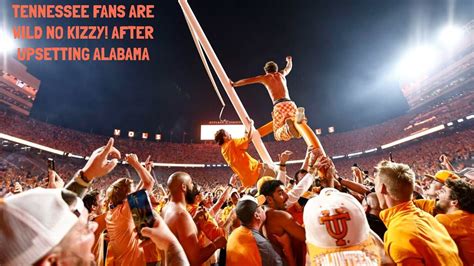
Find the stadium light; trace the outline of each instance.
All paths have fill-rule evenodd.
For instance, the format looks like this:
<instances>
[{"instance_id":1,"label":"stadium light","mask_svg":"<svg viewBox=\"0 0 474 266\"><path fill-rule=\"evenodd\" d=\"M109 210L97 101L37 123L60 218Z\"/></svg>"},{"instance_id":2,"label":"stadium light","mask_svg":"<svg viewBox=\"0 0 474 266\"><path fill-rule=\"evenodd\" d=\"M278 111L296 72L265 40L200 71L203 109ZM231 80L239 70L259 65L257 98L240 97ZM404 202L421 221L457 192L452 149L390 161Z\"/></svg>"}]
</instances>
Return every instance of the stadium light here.
<instances>
[{"instance_id":1,"label":"stadium light","mask_svg":"<svg viewBox=\"0 0 474 266\"><path fill-rule=\"evenodd\" d=\"M462 38L464 34L464 31L460 27L453 25L448 25L441 30L438 37L439 41L447 48L451 48L457 44Z\"/></svg>"},{"instance_id":2,"label":"stadium light","mask_svg":"<svg viewBox=\"0 0 474 266\"><path fill-rule=\"evenodd\" d=\"M15 47L15 43L12 37L10 35L9 36L5 30L0 29L0 52L3 53L7 53L14 49Z\"/></svg>"},{"instance_id":3,"label":"stadium light","mask_svg":"<svg viewBox=\"0 0 474 266\"><path fill-rule=\"evenodd\" d=\"M419 76L425 74L436 66L437 50L432 46L427 45L423 45L415 48L409 51L402 59L398 67L398 72L401 77L406 78L414 78Z\"/></svg>"}]
</instances>

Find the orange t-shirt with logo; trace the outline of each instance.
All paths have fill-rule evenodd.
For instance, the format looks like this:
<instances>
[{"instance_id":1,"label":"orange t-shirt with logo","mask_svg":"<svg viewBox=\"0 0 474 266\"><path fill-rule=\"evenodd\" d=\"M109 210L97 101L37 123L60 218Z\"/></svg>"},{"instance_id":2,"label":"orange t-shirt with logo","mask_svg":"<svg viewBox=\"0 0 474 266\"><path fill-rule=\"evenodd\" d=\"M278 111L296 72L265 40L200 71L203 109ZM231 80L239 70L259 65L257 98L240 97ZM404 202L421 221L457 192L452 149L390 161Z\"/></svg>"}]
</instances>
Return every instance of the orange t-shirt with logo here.
<instances>
[{"instance_id":1,"label":"orange t-shirt with logo","mask_svg":"<svg viewBox=\"0 0 474 266\"><path fill-rule=\"evenodd\" d=\"M224 158L227 163L231 168L239 177L241 181L243 186L248 187L254 186L259 177L260 171L259 162L248 154L247 151L249 144L249 139L246 137L242 138L234 139L228 141L221 146L221 152Z\"/></svg>"}]
</instances>

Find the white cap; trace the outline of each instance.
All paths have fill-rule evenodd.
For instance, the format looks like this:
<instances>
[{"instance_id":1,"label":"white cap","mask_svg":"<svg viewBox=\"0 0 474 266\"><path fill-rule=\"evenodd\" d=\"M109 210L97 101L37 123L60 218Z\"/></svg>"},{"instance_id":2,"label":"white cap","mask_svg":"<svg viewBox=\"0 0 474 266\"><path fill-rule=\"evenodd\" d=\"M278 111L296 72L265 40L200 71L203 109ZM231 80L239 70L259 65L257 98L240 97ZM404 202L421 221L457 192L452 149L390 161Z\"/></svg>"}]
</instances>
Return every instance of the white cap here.
<instances>
[{"instance_id":1,"label":"white cap","mask_svg":"<svg viewBox=\"0 0 474 266\"><path fill-rule=\"evenodd\" d=\"M370 250L373 242L370 236L370 228L362 205L350 194L340 192L332 188L324 188L319 195L310 199L305 206L303 216L306 232L306 241L311 261L317 261L321 259L321 256L333 256L329 254L351 251ZM377 255L375 251L370 255Z\"/></svg>"},{"instance_id":2,"label":"white cap","mask_svg":"<svg viewBox=\"0 0 474 266\"><path fill-rule=\"evenodd\" d=\"M84 211L84 206L81 199L77 198L75 208L71 208L63 199L61 195L62 189L49 189L37 188L7 198L2 202L0 200L0 243L2 243L0 250L0 265L30 265L36 262L44 256L63 239L66 235L78 221L78 216L71 210L76 210L80 213Z\"/></svg>"}]
</instances>

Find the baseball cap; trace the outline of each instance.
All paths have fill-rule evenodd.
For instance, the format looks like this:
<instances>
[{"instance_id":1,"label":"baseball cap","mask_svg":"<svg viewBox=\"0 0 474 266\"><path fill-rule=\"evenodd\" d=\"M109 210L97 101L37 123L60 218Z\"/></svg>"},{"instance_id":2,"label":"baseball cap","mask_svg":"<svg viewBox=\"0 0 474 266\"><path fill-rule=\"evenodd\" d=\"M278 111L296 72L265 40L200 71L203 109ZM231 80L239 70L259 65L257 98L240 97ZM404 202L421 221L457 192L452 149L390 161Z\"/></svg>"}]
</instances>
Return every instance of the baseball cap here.
<instances>
[{"instance_id":1,"label":"baseball cap","mask_svg":"<svg viewBox=\"0 0 474 266\"><path fill-rule=\"evenodd\" d=\"M460 178L458 175L451 171L445 170L439 170L435 175L425 174L425 176L432 178L439 182L444 184L447 179L458 179Z\"/></svg>"},{"instance_id":2,"label":"baseball cap","mask_svg":"<svg viewBox=\"0 0 474 266\"><path fill-rule=\"evenodd\" d=\"M352 265L352 262L364 262L364 265L378 265L380 261L380 252L377 247L376 242L377 237L371 231L362 205L350 194L340 192L332 188L324 188L318 196L309 199L304 209L303 217L306 230L306 240L308 251L312 265Z\"/></svg>"},{"instance_id":3,"label":"baseball cap","mask_svg":"<svg viewBox=\"0 0 474 266\"><path fill-rule=\"evenodd\" d=\"M244 195L238 202L236 208L235 207L236 214L239 220L244 223L246 224L250 222L251 221L254 214L259 205L256 199L253 197L249 195Z\"/></svg>"},{"instance_id":4,"label":"baseball cap","mask_svg":"<svg viewBox=\"0 0 474 266\"><path fill-rule=\"evenodd\" d=\"M63 200L61 189L50 189L36 188L4 199L0 204L0 243L7 243L0 248L0 265L30 265L38 261L60 242L79 220L78 215L73 212L84 212L84 205L81 199L77 198L74 208L70 206Z\"/></svg>"}]
</instances>

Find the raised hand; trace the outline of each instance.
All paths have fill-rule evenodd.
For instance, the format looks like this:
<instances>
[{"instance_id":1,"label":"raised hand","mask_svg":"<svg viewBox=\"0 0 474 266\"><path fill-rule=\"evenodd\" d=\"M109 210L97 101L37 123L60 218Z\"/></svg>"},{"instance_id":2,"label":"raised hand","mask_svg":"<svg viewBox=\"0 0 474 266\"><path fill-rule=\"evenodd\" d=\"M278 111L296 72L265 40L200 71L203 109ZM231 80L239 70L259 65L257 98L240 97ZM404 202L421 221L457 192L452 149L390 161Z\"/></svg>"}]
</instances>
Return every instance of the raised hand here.
<instances>
[{"instance_id":1,"label":"raised hand","mask_svg":"<svg viewBox=\"0 0 474 266\"><path fill-rule=\"evenodd\" d=\"M132 153L130 154L126 154L125 157L125 161L131 165L131 166L135 168L136 166L140 165L140 163L137 155Z\"/></svg>"},{"instance_id":2,"label":"raised hand","mask_svg":"<svg viewBox=\"0 0 474 266\"><path fill-rule=\"evenodd\" d=\"M151 173L153 167L153 163L155 162L151 161L151 155L149 155L146 160L145 163L145 165L144 165L147 171Z\"/></svg>"},{"instance_id":3,"label":"raised hand","mask_svg":"<svg viewBox=\"0 0 474 266\"><path fill-rule=\"evenodd\" d=\"M95 178L103 176L111 172L116 166L121 156L120 151L113 147L114 139L110 138L107 144L104 146L95 150L91 155L88 161L82 170L83 172L83 176L89 181ZM109 156L114 159L109 160Z\"/></svg>"},{"instance_id":4,"label":"raised hand","mask_svg":"<svg viewBox=\"0 0 474 266\"><path fill-rule=\"evenodd\" d=\"M48 184L48 188L63 188L64 186L64 182L60 176L53 170L48 170L48 177L49 181Z\"/></svg>"},{"instance_id":5,"label":"raised hand","mask_svg":"<svg viewBox=\"0 0 474 266\"><path fill-rule=\"evenodd\" d=\"M294 153L288 150L284 151L283 153L279 154L278 155L279 160L280 164L285 164L289 159L289 157Z\"/></svg>"}]
</instances>

